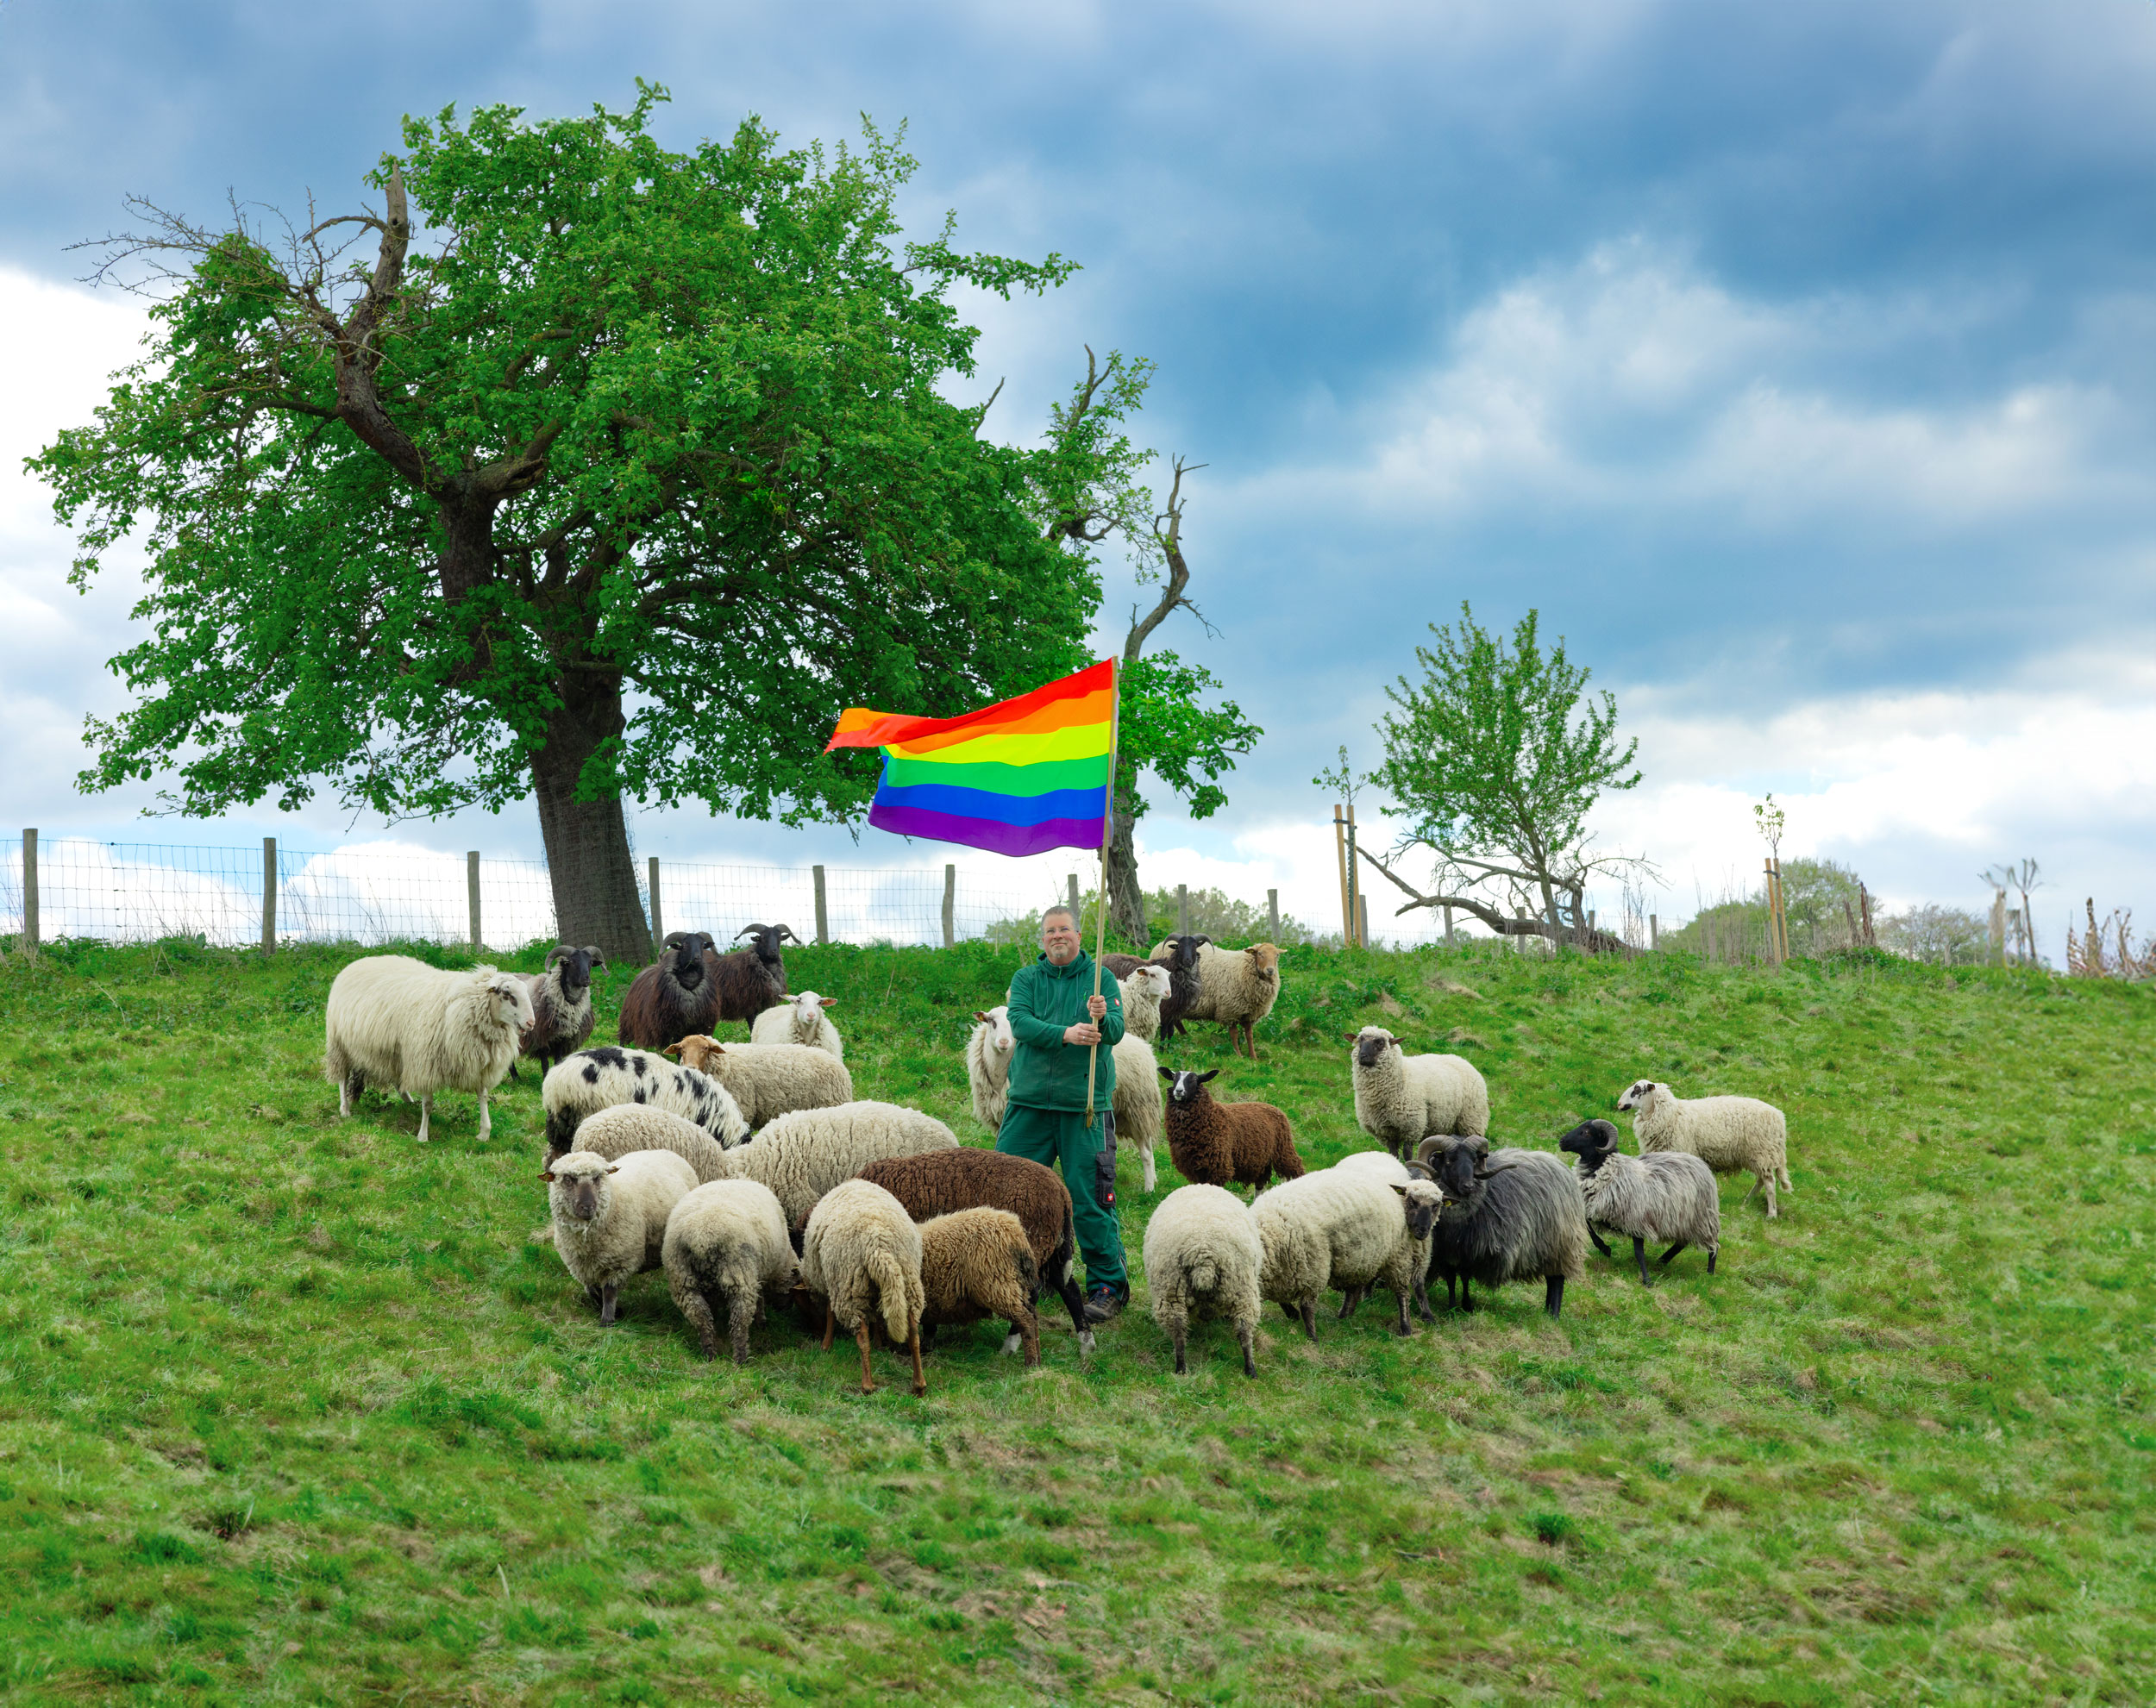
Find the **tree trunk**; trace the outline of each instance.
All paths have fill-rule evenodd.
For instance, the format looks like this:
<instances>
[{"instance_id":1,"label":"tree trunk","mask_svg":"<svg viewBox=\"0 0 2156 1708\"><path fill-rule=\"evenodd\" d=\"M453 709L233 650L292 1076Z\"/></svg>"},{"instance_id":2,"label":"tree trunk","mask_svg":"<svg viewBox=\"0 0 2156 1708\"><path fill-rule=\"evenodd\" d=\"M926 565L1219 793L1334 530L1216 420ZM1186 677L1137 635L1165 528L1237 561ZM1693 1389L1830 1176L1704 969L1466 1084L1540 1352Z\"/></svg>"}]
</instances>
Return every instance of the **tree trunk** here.
<instances>
[{"instance_id":1,"label":"tree trunk","mask_svg":"<svg viewBox=\"0 0 2156 1708\"><path fill-rule=\"evenodd\" d=\"M1134 851L1134 819L1129 810L1130 792L1121 786L1116 790L1107 862L1108 921L1118 932L1138 946L1138 952L1143 954L1150 945L1143 894L1138 881Z\"/></svg>"},{"instance_id":2,"label":"tree trunk","mask_svg":"<svg viewBox=\"0 0 2156 1708\"><path fill-rule=\"evenodd\" d=\"M581 696L567 693L568 704L549 714L546 743L530 755L561 941L576 945L596 944L615 966L642 967L652 958L652 945L637 887L619 794L590 801L577 799L577 783L585 764L605 738L620 735L624 727L618 693L609 689Z\"/></svg>"}]
</instances>

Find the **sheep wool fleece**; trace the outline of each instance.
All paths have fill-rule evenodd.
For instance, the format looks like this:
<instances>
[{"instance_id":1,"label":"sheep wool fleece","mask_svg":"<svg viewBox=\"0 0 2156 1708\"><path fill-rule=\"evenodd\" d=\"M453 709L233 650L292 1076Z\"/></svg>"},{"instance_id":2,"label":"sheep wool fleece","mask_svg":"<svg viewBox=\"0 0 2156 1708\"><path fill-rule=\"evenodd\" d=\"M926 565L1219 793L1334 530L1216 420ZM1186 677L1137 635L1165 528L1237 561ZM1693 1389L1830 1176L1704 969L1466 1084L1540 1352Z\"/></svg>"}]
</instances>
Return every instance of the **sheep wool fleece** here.
<instances>
[{"instance_id":1,"label":"sheep wool fleece","mask_svg":"<svg viewBox=\"0 0 2156 1708\"><path fill-rule=\"evenodd\" d=\"M1009 1022L1016 1043L1010 1076L1008 1104L995 1148L1053 1167L1060 1164L1074 1206L1074 1231L1084 1258L1088 1287L1106 1286L1127 1298L1128 1272L1112 1200L1114 1071L1112 1049L1125 1034L1120 992L1114 980L1104 978L1100 990L1107 1003L1094 1085L1094 1124L1086 1125L1087 1048L1065 1043L1063 1029L1085 1020L1094 979L1092 958L1082 951L1069 965L1056 967L1044 955L1018 973L1009 991ZM1102 1203L1101 1176L1105 1172L1109 1203Z\"/></svg>"}]
</instances>

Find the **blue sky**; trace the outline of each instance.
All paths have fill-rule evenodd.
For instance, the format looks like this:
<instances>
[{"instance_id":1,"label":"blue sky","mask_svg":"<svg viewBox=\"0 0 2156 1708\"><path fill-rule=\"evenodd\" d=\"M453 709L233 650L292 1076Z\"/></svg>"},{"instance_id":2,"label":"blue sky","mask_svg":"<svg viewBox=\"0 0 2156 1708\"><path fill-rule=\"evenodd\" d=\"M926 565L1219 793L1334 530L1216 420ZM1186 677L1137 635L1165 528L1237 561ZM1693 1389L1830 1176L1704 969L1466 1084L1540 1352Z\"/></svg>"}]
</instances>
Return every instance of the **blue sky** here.
<instances>
[{"instance_id":1,"label":"blue sky","mask_svg":"<svg viewBox=\"0 0 2156 1708\"><path fill-rule=\"evenodd\" d=\"M2156 908L2146 853L2156 807L2156 8L2142 4L1732 7L1696 3L945 7L378 4L359 31L340 9L10 2L0 17L0 360L14 377L0 433L0 679L16 713L0 766L0 815L47 829L179 840L380 835L329 810L196 827L133 818L150 796L74 796L81 717L117 704L103 663L126 634L125 576L81 601L61 587L67 554L16 459L86 410L136 330L132 305L80 292L66 244L118 225L128 191L208 217L226 198L344 206L406 112L504 100L546 114L627 102L637 73L673 90L662 132L682 144L758 112L795 141L907 121L921 223L955 207L968 241L1027 254L1060 249L1086 269L1051 301L980 304L985 385L1008 379L994 420L1027 435L1096 346L1146 353L1162 364L1147 438L1201 463L1187 523L1199 595L1220 640L1180 619L1163 636L1216 671L1269 734L1214 821L1148 820L1144 875L1283 894L1322 916L1332 856L1313 773L1343 741L1368 765L1384 683L1411 665L1413 638L1465 599L1498 623L1533 604L1618 696L1647 778L1600 819L1605 841L1659 861L1668 917L1758 867L1748 802L1770 788L1789 807L1790 851L1849 860L1890 898L1981 904L1977 867L2034 854L2057 879L2040 920L2054 955L2069 897ZM911 863L937 851L646 813L639 847L718 858ZM536 824L512 816L396 830L437 847L536 849Z\"/></svg>"}]
</instances>

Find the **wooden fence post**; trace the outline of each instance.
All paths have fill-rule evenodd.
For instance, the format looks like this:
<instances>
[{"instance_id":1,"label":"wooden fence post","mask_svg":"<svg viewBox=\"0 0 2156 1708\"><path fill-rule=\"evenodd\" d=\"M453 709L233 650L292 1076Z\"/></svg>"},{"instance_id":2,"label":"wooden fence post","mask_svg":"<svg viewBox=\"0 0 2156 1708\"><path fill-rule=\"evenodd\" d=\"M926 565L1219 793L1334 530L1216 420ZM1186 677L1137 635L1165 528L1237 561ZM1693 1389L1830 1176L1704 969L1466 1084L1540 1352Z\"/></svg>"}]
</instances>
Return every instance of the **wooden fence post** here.
<instances>
[{"instance_id":1,"label":"wooden fence post","mask_svg":"<svg viewBox=\"0 0 2156 1708\"><path fill-rule=\"evenodd\" d=\"M21 947L27 959L37 959L41 938L39 873L38 869L38 829L27 827L22 833L23 852L23 925Z\"/></svg>"},{"instance_id":2,"label":"wooden fence post","mask_svg":"<svg viewBox=\"0 0 2156 1708\"><path fill-rule=\"evenodd\" d=\"M1357 827L1354 804L1351 800L1346 806L1346 839L1348 898L1353 943L1358 948L1366 946L1366 909L1363 906L1357 861Z\"/></svg>"},{"instance_id":3,"label":"wooden fence post","mask_svg":"<svg viewBox=\"0 0 2156 1708\"><path fill-rule=\"evenodd\" d=\"M944 885L942 905L942 924L943 945L947 949L955 947L955 903L956 863L945 865L944 873Z\"/></svg>"},{"instance_id":4,"label":"wooden fence post","mask_svg":"<svg viewBox=\"0 0 2156 1708\"><path fill-rule=\"evenodd\" d=\"M649 856L648 860L648 882L652 955L655 961L658 960L664 938L661 909L660 862L658 856Z\"/></svg>"},{"instance_id":5,"label":"wooden fence post","mask_svg":"<svg viewBox=\"0 0 2156 1708\"><path fill-rule=\"evenodd\" d=\"M1658 952L1658 917L1651 913L1649 917L1650 933L1650 950Z\"/></svg>"},{"instance_id":6,"label":"wooden fence post","mask_svg":"<svg viewBox=\"0 0 2156 1708\"><path fill-rule=\"evenodd\" d=\"M1357 944L1358 948L1368 948L1369 943L1366 893L1358 893L1357 897Z\"/></svg>"},{"instance_id":7,"label":"wooden fence post","mask_svg":"<svg viewBox=\"0 0 2156 1708\"><path fill-rule=\"evenodd\" d=\"M1443 908L1443 913L1445 944L1449 948L1456 946L1453 911L1451 906Z\"/></svg>"},{"instance_id":8,"label":"wooden fence post","mask_svg":"<svg viewBox=\"0 0 2156 1708\"><path fill-rule=\"evenodd\" d=\"M1080 918L1079 910L1080 904L1078 878L1075 873L1067 874L1067 904L1070 910L1074 923L1077 923ZM1105 906L1105 896L1101 903Z\"/></svg>"},{"instance_id":9,"label":"wooden fence post","mask_svg":"<svg viewBox=\"0 0 2156 1708\"><path fill-rule=\"evenodd\" d=\"M1184 884L1178 884L1176 892L1176 931L1179 935L1188 932L1188 886Z\"/></svg>"},{"instance_id":10,"label":"wooden fence post","mask_svg":"<svg viewBox=\"0 0 2156 1708\"><path fill-rule=\"evenodd\" d=\"M470 946L475 953L482 948L480 890L480 855L479 850L467 851L467 899Z\"/></svg>"},{"instance_id":11,"label":"wooden fence post","mask_svg":"<svg viewBox=\"0 0 2156 1708\"><path fill-rule=\"evenodd\" d=\"M1277 944L1280 935L1280 917L1276 888L1268 889L1268 909L1269 929L1269 940Z\"/></svg>"},{"instance_id":12,"label":"wooden fence post","mask_svg":"<svg viewBox=\"0 0 2156 1708\"><path fill-rule=\"evenodd\" d=\"M1996 886L1990 913L1990 960L1994 967L2006 965L2005 891Z\"/></svg>"},{"instance_id":13,"label":"wooden fence post","mask_svg":"<svg viewBox=\"0 0 2156 1708\"><path fill-rule=\"evenodd\" d=\"M829 943L829 935L825 869L822 864L812 866L816 942L820 946Z\"/></svg>"},{"instance_id":14,"label":"wooden fence post","mask_svg":"<svg viewBox=\"0 0 2156 1708\"><path fill-rule=\"evenodd\" d=\"M278 868L276 840L273 836L263 838L263 885L261 951L266 958L274 954L277 944L277 904Z\"/></svg>"},{"instance_id":15,"label":"wooden fence post","mask_svg":"<svg viewBox=\"0 0 2156 1708\"><path fill-rule=\"evenodd\" d=\"M1514 935L1514 953L1525 954L1526 935L1524 931ZM1515 904L1515 920L1525 921L1526 916L1526 907Z\"/></svg>"}]
</instances>

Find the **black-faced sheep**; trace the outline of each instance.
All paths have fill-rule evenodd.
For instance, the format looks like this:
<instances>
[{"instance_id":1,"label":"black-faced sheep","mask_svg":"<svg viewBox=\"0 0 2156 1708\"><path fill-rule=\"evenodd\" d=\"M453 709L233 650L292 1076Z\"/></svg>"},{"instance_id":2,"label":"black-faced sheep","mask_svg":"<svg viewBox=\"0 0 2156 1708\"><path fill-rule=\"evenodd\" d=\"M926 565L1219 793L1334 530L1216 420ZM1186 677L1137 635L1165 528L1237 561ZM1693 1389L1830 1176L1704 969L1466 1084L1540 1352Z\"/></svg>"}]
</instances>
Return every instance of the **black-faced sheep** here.
<instances>
[{"instance_id":1,"label":"black-faced sheep","mask_svg":"<svg viewBox=\"0 0 2156 1708\"><path fill-rule=\"evenodd\" d=\"M617 1033L623 1046L660 1052L687 1035L709 1033L720 1018L718 993L711 975L713 940L707 932L676 931L667 935L659 960L639 972L623 999Z\"/></svg>"},{"instance_id":2,"label":"black-faced sheep","mask_svg":"<svg viewBox=\"0 0 2156 1708\"><path fill-rule=\"evenodd\" d=\"M549 951L542 974L524 976L533 1009L533 1020L520 1037L519 1056L540 1061L543 1072L586 1043L595 1023L591 992L592 968L605 964L602 952L595 947L573 948L564 943ZM517 1079L517 1067L512 1063L509 1077Z\"/></svg>"},{"instance_id":3,"label":"black-faced sheep","mask_svg":"<svg viewBox=\"0 0 2156 1708\"><path fill-rule=\"evenodd\" d=\"M473 1092L479 1100L478 1138L484 1142L492 1131L487 1093L504 1078L516 1057L519 1040L533 1017L529 991L522 978L484 967L467 972L442 971L408 956L380 955L355 960L340 972L330 987L325 1010L324 1077L340 1089L340 1116L349 1116L354 1100L368 1083L395 1088L421 1104L418 1142L429 1142L432 1097L446 1088Z\"/></svg>"},{"instance_id":4,"label":"black-faced sheep","mask_svg":"<svg viewBox=\"0 0 2156 1708\"><path fill-rule=\"evenodd\" d=\"M1635 1158L1620 1151L1619 1129L1608 1120L1594 1119L1576 1126L1558 1140L1559 1151L1574 1154L1585 1204L1589 1238L1605 1258L1614 1254L1595 1231L1597 1223L1631 1239L1642 1284L1651 1285L1645 1253L1647 1242L1670 1242L1658 1261L1664 1267L1688 1245L1699 1244L1708 1252L1708 1273L1714 1273L1720 1236L1719 1194L1714 1174L1702 1158L1685 1152L1649 1153Z\"/></svg>"},{"instance_id":5,"label":"black-faced sheep","mask_svg":"<svg viewBox=\"0 0 2156 1708\"><path fill-rule=\"evenodd\" d=\"M1199 954L1201 948L1211 938L1194 933L1168 939L1148 958L1117 954L1105 954L1100 958L1104 970L1120 981L1142 965L1158 965L1169 974L1170 989L1159 1005L1159 1031L1156 1042L1171 1042L1177 1035L1187 1011L1197 997Z\"/></svg>"},{"instance_id":6,"label":"black-faced sheep","mask_svg":"<svg viewBox=\"0 0 2156 1708\"><path fill-rule=\"evenodd\" d=\"M1431 1242L1430 1273L1445 1279L1451 1307L1457 1281L1462 1309L1473 1311L1470 1282L1492 1287L1512 1279L1545 1279L1545 1311L1553 1319L1559 1317L1565 1282L1583 1277L1587 1236L1584 1199L1574 1172L1552 1153L1508 1148L1493 1153L1486 1136L1438 1136L1423 1140L1416 1160L1431 1173L1446 1201Z\"/></svg>"},{"instance_id":7,"label":"black-faced sheep","mask_svg":"<svg viewBox=\"0 0 2156 1708\"><path fill-rule=\"evenodd\" d=\"M1163 1113L1171 1161L1186 1179L1199 1184L1267 1186L1276 1173L1284 1179L1300 1179L1307 1171L1294 1143L1293 1129L1283 1111L1263 1103L1215 1103L1206 1086L1220 1070L1174 1072L1163 1067L1158 1073L1171 1081Z\"/></svg>"},{"instance_id":8,"label":"black-faced sheep","mask_svg":"<svg viewBox=\"0 0 2156 1708\"><path fill-rule=\"evenodd\" d=\"M736 935L753 937L752 944L724 955L707 950L705 964L718 996L717 1020L751 1023L767 1010L787 1000L787 986L781 943L799 941L787 925L751 923ZM709 1026L695 1029L709 1032Z\"/></svg>"}]
</instances>

